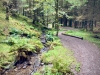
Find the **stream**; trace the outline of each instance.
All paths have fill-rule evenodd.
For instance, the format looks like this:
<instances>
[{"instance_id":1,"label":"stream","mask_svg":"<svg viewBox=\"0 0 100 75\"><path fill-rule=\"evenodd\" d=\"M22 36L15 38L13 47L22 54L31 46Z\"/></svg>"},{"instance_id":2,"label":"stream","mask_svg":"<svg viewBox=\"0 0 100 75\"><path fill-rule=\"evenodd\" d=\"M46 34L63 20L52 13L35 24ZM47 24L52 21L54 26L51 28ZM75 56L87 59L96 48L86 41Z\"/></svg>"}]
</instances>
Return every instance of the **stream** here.
<instances>
[{"instance_id":1,"label":"stream","mask_svg":"<svg viewBox=\"0 0 100 75\"><path fill-rule=\"evenodd\" d=\"M48 51L49 47L45 47L46 41L45 36L47 35L44 33L42 33L42 37L41 35L40 40L41 42L44 46L43 50L42 48L39 54L33 53L31 57L31 59L32 60L23 62L22 64L18 64L18 65L12 68L9 66L14 66L15 63L14 62L8 66L8 68L3 70L3 71L0 75L34 75L35 72L36 74L37 70L38 72L41 67L42 69L43 70L45 66L44 63L42 63L40 58L42 54L43 53ZM28 62L29 62L31 63L29 64Z\"/></svg>"},{"instance_id":2,"label":"stream","mask_svg":"<svg viewBox=\"0 0 100 75\"><path fill-rule=\"evenodd\" d=\"M40 59L39 55L37 55L36 58L34 65L33 64L34 69L31 73L30 75L34 75L34 73L36 73L39 68L39 66L43 65L42 66L43 69L44 66ZM42 55L43 52L47 52L49 48L45 47L46 41L45 36L46 36L43 32L42 35L40 38L41 41L44 46L43 50L42 48L40 52Z\"/></svg>"}]
</instances>

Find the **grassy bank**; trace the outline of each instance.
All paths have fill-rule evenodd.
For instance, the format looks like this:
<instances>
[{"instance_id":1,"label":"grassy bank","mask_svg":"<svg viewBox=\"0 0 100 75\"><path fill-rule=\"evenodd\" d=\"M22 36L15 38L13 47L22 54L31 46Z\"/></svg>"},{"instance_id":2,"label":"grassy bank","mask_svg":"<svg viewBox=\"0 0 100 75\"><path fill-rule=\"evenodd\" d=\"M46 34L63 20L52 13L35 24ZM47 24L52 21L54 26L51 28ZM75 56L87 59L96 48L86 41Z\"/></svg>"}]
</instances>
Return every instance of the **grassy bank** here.
<instances>
[{"instance_id":1,"label":"grassy bank","mask_svg":"<svg viewBox=\"0 0 100 75\"><path fill-rule=\"evenodd\" d=\"M45 69L44 73L41 74L41 73L42 72L34 74L37 75L42 75L42 74L45 75L66 75L66 74L70 75L68 74L73 75L73 72L71 70L71 66L74 65L77 67L73 69L76 69L78 72L79 68L78 70L77 65L80 63L78 63L73 55L73 51L72 53L69 49L64 48L60 41L60 39L54 36L53 40L54 39L53 43L52 41L51 43L50 41L46 44L50 46L50 48L48 52L42 54L41 59L41 60L44 64L52 64L52 66L46 65L45 65Z\"/></svg>"},{"instance_id":2,"label":"grassy bank","mask_svg":"<svg viewBox=\"0 0 100 75\"><path fill-rule=\"evenodd\" d=\"M40 49L44 47L43 46L38 37L42 36L41 35L41 32L30 23L29 24L30 19L26 18L28 17L20 16L20 15L15 18L11 17L10 16L9 21L7 20L5 20L6 15L4 10L0 9L0 67L3 67L4 68L9 64L15 60L15 58L18 54L18 49L23 48L30 51L39 52Z\"/></svg>"},{"instance_id":3,"label":"grassy bank","mask_svg":"<svg viewBox=\"0 0 100 75\"><path fill-rule=\"evenodd\" d=\"M36 28L30 23L30 19L29 19L26 17L20 15L19 14L16 18L12 17L9 18L9 21L4 19L6 15L4 11L5 10L0 9L0 25L1 23L0 28L0 69L1 67L4 68L8 68L5 66L7 66L11 63L16 60L17 62L20 58L17 56L19 55L24 56L22 57L28 58L26 54L25 55L25 51L30 51L38 53L43 47L43 45L40 41L39 37L41 36L41 31L40 31ZM51 47L50 48L48 52L43 54L41 57L41 61L43 61L43 63L49 64L49 63L53 65L54 66L50 67L47 65L44 71L44 74L47 75L62 75L63 73L66 74L74 74L71 71L71 65L73 64L77 66L77 63L74 57L72 52L69 50L64 48L61 43L59 39L57 37L53 36L54 40L53 42L49 41L48 42L46 45L47 46ZM50 33L53 31L47 31ZM55 30L54 33L51 34L55 34ZM15 59L16 58L17 58L19 59Z\"/></svg>"},{"instance_id":4,"label":"grassy bank","mask_svg":"<svg viewBox=\"0 0 100 75\"><path fill-rule=\"evenodd\" d=\"M97 45L98 45L99 48L100 46L100 39L96 38L93 37L96 35L98 35L100 38L100 34L93 34L92 32L88 32L80 30L68 30L66 33L66 34L75 36L82 37L83 37L83 39L87 40Z\"/></svg>"}]
</instances>

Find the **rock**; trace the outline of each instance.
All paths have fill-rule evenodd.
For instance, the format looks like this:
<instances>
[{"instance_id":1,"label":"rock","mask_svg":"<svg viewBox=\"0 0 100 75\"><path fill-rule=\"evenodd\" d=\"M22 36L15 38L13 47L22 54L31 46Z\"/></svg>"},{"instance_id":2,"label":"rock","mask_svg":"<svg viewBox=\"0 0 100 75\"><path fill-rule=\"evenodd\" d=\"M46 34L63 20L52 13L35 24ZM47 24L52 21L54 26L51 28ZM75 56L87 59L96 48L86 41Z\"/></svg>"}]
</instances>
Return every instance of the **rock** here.
<instances>
[{"instance_id":1,"label":"rock","mask_svg":"<svg viewBox=\"0 0 100 75\"><path fill-rule=\"evenodd\" d=\"M0 75L2 73L3 69L1 67L0 70Z\"/></svg>"},{"instance_id":2,"label":"rock","mask_svg":"<svg viewBox=\"0 0 100 75\"><path fill-rule=\"evenodd\" d=\"M18 71L16 67L14 70L14 71Z\"/></svg>"},{"instance_id":3,"label":"rock","mask_svg":"<svg viewBox=\"0 0 100 75\"><path fill-rule=\"evenodd\" d=\"M21 68L26 69L27 67L27 65L25 65Z\"/></svg>"},{"instance_id":4,"label":"rock","mask_svg":"<svg viewBox=\"0 0 100 75\"><path fill-rule=\"evenodd\" d=\"M28 65L32 65L32 62L30 61L26 64Z\"/></svg>"},{"instance_id":5,"label":"rock","mask_svg":"<svg viewBox=\"0 0 100 75\"><path fill-rule=\"evenodd\" d=\"M44 64L45 63L40 63L40 66L43 66Z\"/></svg>"}]
</instances>

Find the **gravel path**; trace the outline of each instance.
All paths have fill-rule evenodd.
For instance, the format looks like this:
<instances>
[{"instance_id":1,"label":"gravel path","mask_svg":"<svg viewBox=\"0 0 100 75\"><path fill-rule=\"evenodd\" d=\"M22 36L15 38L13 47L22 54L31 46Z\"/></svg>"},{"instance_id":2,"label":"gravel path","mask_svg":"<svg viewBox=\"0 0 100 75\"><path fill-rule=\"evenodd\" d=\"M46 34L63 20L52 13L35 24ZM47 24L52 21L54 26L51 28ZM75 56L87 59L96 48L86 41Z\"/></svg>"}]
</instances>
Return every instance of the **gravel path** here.
<instances>
[{"instance_id":1,"label":"gravel path","mask_svg":"<svg viewBox=\"0 0 100 75\"><path fill-rule=\"evenodd\" d=\"M76 75L100 75L100 51L96 45L89 42L85 40L83 40L76 38L68 36L62 35L60 32L59 34L59 38L60 38L63 45L68 48L72 50L73 51L76 58L81 64L81 69L79 73L75 74Z\"/></svg>"}]
</instances>

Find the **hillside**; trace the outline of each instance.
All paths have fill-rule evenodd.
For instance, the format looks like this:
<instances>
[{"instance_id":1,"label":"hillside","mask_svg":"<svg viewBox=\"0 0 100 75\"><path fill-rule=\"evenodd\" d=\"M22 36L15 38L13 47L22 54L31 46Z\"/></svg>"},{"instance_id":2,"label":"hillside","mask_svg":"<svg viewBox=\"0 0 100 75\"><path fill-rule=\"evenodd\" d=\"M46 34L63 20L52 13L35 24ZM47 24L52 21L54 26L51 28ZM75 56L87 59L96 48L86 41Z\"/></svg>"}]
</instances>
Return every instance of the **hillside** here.
<instances>
[{"instance_id":1,"label":"hillside","mask_svg":"<svg viewBox=\"0 0 100 75\"><path fill-rule=\"evenodd\" d=\"M9 21L7 20L5 20L5 13L4 9L0 8L0 66L2 66L2 68L10 63L14 60L15 60L14 57L17 56L18 52L17 54L15 50L15 52L12 52L10 51L16 48L17 50L17 48L22 46L24 45L28 46L27 43L31 46L33 43L34 42L34 43L40 43L39 45L41 45L41 42L39 41L38 37L40 37L40 33L37 29L33 27L31 23L29 25L28 21L29 19L25 17L19 15L17 18L12 18L11 16ZM37 42L35 42L34 41L36 41L37 39ZM34 47L35 48L35 44ZM35 51L35 49L33 50Z\"/></svg>"},{"instance_id":2,"label":"hillside","mask_svg":"<svg viewBox=\"0 0 100 75\"><path fill-rule=\"evenodd\" d=\"M9 20L4 19L6 18L5 8L2 5L2 1L0 4L1 8L0 9L0 74L3 75L32 75L35 73L39 75L43 74L47 75L52 74L56 75L57 74L61 75L64 74L73 74L73 72L71 72L71 67L68 66L74 65L77 67L73 69L77 69L77 71L80 69L79 66L81 64L77 63L77 62L73 55L73 52L63 47L63 46L60 41L58 37L55 36L55 31L49 31L49 30L44 34L43 35L40 26L38 27L34 26L36 25L31 24L31 19L28 18L24 16L16 14L18 15L14 17L12 17L10 13L10 15ZM42 51L46 51L44 50L50 50L46 53L42 53ZM51 34L52 33L53 33L51 36L47 37L45 37L49 35L48 32ZM45 40L45 43L41 41ZM51 68L50 65L53 65ZM43 71L42 73L40 72ZM66 58L63 58L64 57Z\"/></svg>"}]
</instances>

